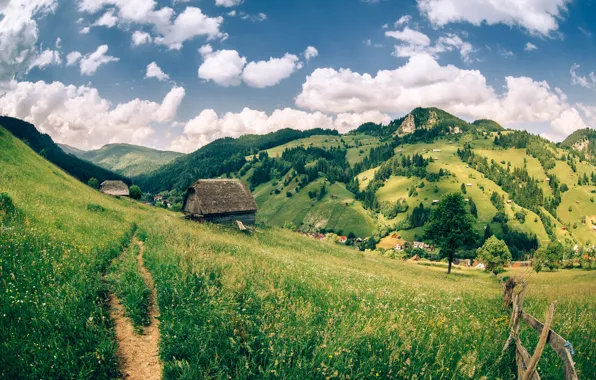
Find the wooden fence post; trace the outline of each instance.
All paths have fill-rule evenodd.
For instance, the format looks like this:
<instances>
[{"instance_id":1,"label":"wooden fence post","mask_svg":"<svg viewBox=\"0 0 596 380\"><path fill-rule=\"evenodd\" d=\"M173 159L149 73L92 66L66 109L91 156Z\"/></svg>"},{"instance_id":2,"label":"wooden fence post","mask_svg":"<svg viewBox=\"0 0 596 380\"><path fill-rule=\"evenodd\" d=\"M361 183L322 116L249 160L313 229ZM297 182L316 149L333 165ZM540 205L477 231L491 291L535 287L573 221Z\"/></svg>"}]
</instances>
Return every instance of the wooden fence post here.
<instances>
[{"instance_id":1,"label":"wooden fence post","mask_svg":"<svg viewBox=\"0 0 596 380\"><path fill-rule=\"evenodd\" d=\"M536 367L546 345L548 336L549 335L553 320L556 305L556 301L554 301L547 312L544 327L542 331L535 351L532 357L529 362L528 367L524 373L523 380L530 380L535 372Z\"/></svg>"},{"instance_id":2,"label":"wooden fence post","mask_svg":"<svg viewBox=\"0 0 596 380\"><path fill-rule=\"evenodd\" d=\"M506 291L504 295L506 299L508 295L511 297L511 304L513 308L509 328L510 334L504 346L503 351L498 361L502 359L510 345L514 342L516 353L516 362L518 369L518 380L540 380L540 376L536 370L538 363L546 345L548 343L563 361L565 373L564 380L578 380L578 378L571 355L570 343L563 338L551 329L553 322L556 305L556 300L552 303L546 314L546 318L544 324L529 314L524 312L523 307L527 283L523 282L521 291L517 294L512 291ZM519 334L520 324L523 319L530 327L538 332L540 336L535 352L531 357L528 352L523 346L519 338Z\"/></svg>"}]
</instances>

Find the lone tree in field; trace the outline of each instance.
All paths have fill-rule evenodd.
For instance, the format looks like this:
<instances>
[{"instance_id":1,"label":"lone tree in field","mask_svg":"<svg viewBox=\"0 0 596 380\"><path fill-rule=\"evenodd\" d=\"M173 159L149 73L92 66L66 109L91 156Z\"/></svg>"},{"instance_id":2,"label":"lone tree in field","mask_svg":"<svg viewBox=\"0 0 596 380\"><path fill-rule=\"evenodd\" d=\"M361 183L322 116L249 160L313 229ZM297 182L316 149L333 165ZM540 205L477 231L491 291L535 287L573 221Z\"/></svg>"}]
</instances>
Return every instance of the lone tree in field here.
<instances>
[{"instance_id":1,"label":"lone tree in field","mask_svg":"<svg viewBox=\"0 0 596 380\"><path fill-rule=\"evenodd\" d=\"M89 179L87 185L96 190L99 188L99 181L94 177L93 177Z\"/></svg>"},{"instance_id":2,"label":"lone tree in field","mask_svg":"<svg viewBox=\"0 0 596 380\"><path fill-rule=\"evenodd\" d=\"M536 272L540 272L541 270L546 269L552 271L559 268L559 263L563 258L565 249L561 243L557 242L550 242L548 247L539 249L535 254L534 259L534 268Z\"/></svg>"},{"instance_id":3,"label":"lone tree in field","mask_svg":"<svg viewBox=\"0 0 596 380\"><path fill-rule=\"evenodd\" d=\"M464 198L461 193L453 193L445 196L441 199L437 207L432 212L429 222L425 225L425 238L434 242L441 250L441 255L448 258L448 274L451 274L452 263L457 249L470 246L475 243L477 239L476 234L473 229L474 219L472 215L466 210Z\"/></svg>"},{"instance_id":4,"label":"lone tree in field","mask_svg":"<svg viewBox=\"0 0 596 380\"><path fill-rule=\"evenodd\" d=\"M492 235L489 239L488 238L482 247L478 248L477 253L477 258L485 264L485 271L497 274L504 272L504 266L513 258L505 242Z\"/></svg>"},{"instance_id":5,"label":"lone tree in field","mask_svg":"<svg viewBox=\"0 0 596 380\"><path fill-rule=\"evenodd\" d=\"M135 185L132 185L129 190L130 196L130 198L137 200L141 198L142 196L142 192L139 186Z\"/></svg>"}]
</instances>

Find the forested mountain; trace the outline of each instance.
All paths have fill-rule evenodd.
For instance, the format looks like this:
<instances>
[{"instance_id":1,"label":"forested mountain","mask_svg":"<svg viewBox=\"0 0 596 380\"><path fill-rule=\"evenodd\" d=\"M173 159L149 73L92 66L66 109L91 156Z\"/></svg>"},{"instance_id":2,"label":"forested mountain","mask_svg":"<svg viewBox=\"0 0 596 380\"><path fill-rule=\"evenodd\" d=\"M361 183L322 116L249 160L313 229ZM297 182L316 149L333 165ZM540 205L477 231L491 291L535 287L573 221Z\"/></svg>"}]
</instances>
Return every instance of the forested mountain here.
<instances>
[{"instance_id":1,"label":"forested mountain","mask_svg":"<svg viewBox=\"0 0 596 380\"><path fill-rule=\"evenodd\" d=\"M0 117L0 127L4 127L16 137L23 141L33 149L37 153L64 170L76 178L86 183L91 178L96 178L100 183L106 180L115 180L120 179L130 184L131 182L127 177L97 166L90 162L78 158L72 155L66 153L46 134L41 133L31 124L21 120L9 117Z\"/></svg>"},{"instance_id":2,"label":"forested mountain","mask_svg":"<svg viewBox=\"0 0 596 380\"><path fill-rule=\"evenodd\" d=\"M523 131L504 130L497 122L482 119L470 124L437 108L417 108L409 114L386 125L367 123L345 136L331 130L298 131L287 129L268 134L219 139L188 155L176 158L154 171L134 178L145 192L166 194L178 207L187 187L199 178L232 177L242 179L252 190L259 207L258 220L268 225L283 226L305 232L330 232L361 237L372 236L371 242L388 248L393 244L387 236L396 233L410 240L422 239L432 207L445 193L462 192L467 200L467 209L474 215L479 244L493 234L506 241L515 258L521 258L552 240L562 241L569 247L585 247L596 243L596 234L591 226L596 223L596 168L581 154L576 142L591 141L591 131L577 132L559 146L536 135ZM7 119L15 133L41 154L71 161L63 166L79 178L88 178L76 172L90 168L100 169L83 160L59 152L49 137L38 133L29 123L26 128L15 128L15 119ZM132 150L158 155L164 153L115 143L95 152L78 153L80 156L109 163L111 158L121 163ZM100 181L106 177L95 173Z\"/></svg>"},{"instance_id":3,"label":"forested mountain","mask_svg":"<svg viewBox=\"0 0 596 380\"><path fill-rule=\"evenodd\" d=\"M79 156L84 153L86 152L86 151L64 144L57 143L57 144L65 153L74 155L80 158Z\"/></svg>"},{"instance_id":4,"label":"forested mountain","mask_svg":"<svg viewBox=\"0 0 596 380\"><path fill-rule=\"evenodd\" d=\"M190 154L176 160L147 175L138 176L134 179L145 190L155 192L174 189L182 191L199 178L210 178L217 177L225 173L236 173L247 161L246 156L298 139L316 135L338 135L338 131L315 129L302 132L289 129L285 129L264 135L247 135L237 138L223 138L215 141Z\"/></svg>"},{"instance_id":5,"label":"forested mountain","mask_svg":"<svg viewBox=\"0 0 596 380\"><path fill-rule=\"evenodd\" d=\"M145 147L128 144L108 144L97 150L85 151L78 150L74 148L66 146L60 146L66 152L105 168L122 174L131 177L151 172L179 157L184 156L184 154L178 152L162 151Z\"/></svg>"},{"instance_id":6,"label":"forested mountain","mask_svg":"<svg viewBox=\"0 0 596 380\"><path fill-rule=\"evenodd\" d=\"M387 126L373 123L365 123L351 133L361 133L379 137L402 136L416 134L420 136L430 134L435 135L449 133L460 133L477 129L476 127L486 130L488 125L494 128L497 123L490 120L482 120L471 124L455 116L437 108L424 108L420 107L415 109L407 115L391 122Z\"/></svg>"},{"instance_id":7,"label":"forested mountain","mask_svg":"<svg viewBox=\"0 0 596 380\"><path fill-rule=\"evenodd\" d=\"M561 146L571 150L583 159L589 160L596 163L596 130L586 128L574 132L561 143Z\"/></svg>"},{"instance_id":8,"label":"forested mountain","mask_svg":"<svg viewBox=\"0 0 596 380\"><path fill-rule=\"evenodd\" d=\"M222 176L240 178L250 186L259 206L258 219L265 224L290 228L306 232L330 232L361 237L373 236L372 242L388 248L393 244L388 236L395 233L410 240L423 239L425 225L436 201L447 193L460 192L466 197L469 210L475 218L479 244L493 234L505 240L515 258L520 259L552 240L562 241L569 247L583 247L596 243L591 223L596 221L592 191L596 192L596 168L551 142L528 132L506 130L494 121L485 119L469 123L437 108L417 108L409 114L386 125L366 123L351 133L342 136L330 131L295 132L287 130L264 136L245 136L238 139L221 139L167 165L151 175L136 178L143 188L152 192L167 191L180 198L188 185L197 179ZM475 257L474 250L463 254Z\"/></svg>"}]
</instances>

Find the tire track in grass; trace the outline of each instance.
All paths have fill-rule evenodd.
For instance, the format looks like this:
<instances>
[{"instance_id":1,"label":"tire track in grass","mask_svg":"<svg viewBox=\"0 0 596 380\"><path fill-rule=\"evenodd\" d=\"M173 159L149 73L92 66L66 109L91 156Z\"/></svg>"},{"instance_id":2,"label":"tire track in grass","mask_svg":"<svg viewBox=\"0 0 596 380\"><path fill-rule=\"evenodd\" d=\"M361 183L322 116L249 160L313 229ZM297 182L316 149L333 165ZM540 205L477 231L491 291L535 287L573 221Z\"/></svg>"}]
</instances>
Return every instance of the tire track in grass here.
<instances>
[{"instance_id":1,"label":"tire track in grass","mask_svg":"<svg viewBox=\"0 0 596 380\"><path fill-rule=\"evenodd\" d=\"M123 378L145 380L158 380L162 378L163 364L160 360L158 346L160 334L159 329L159 312L157 304L157 295L151 275L144 265L143 255L144 249L143 243L135 240L135 244L139 245L140 249L137 259L139 269L147 285L151 292L149 313L150 324L143 329L143 334L136 334L131 320L125 316L124 306L115 294L110 294L110 315L115 324L115 332L118 345L118 354L120 361L120 367Z\"/></svg>"}]
</instances>

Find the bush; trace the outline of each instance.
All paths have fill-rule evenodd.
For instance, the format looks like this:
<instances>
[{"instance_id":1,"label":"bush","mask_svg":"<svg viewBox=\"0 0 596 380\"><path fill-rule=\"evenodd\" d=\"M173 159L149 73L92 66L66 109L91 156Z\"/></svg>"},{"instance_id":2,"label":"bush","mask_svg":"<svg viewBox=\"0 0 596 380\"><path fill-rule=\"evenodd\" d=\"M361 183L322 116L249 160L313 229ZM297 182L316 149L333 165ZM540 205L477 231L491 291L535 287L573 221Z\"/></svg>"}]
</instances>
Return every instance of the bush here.
<instances>
[{"instance_id":1,"label":"bush","mask_svg":"<svg viewBox=\"0 0 596 380\"><path fill-rule=\"evenodd\" d=\"M18 219L22 216L21 211L17 209L12 200L10 196L6 193L0 193L0 220L10 222L16 221Z\"/></svg>"},{"instance_id":2,"label":"bush","mask_svg":"<svg viewBox=\"0 0 596 380\"><path fill-rule=\"evenodd\" d=\"M139 200L142 196L142 192L139 186L135 185L132 185L129 190L130 199L131 198L137 200Z\"/></svg>"},{"instance_id":3,"label":"bush","mask_svg":"<svg viewBox=\"0 0 596 380\"><path fill-rule=\"evenodd\" d=\"M286 191L286 197L290 198L291 196L292 198L292 194L289 190L287 193Z\"/></svg>"},{"instance_id":4,"label":"bush","mask_svg":"<svg viewBox=\"0 0 596 380\"><path fill-rule=\"evenodd\" d=\"M89 179L87 185L94 189L98 189L99 187L99 181L94 177L93 177Z\"/></svg>"},{"instance_id":5,"label":"bush","mask_svg":"<svg viewBox=\"0 0 596 380\"><path fill-rule=\"evenodd\" d=\"M521 224L525 223L526 215L528 214L524 211L522 210L515 212L515 217Z\"/></svg>"},{"instance_id":6,"label":"bush","mask_svg":"<svg viewBox=\"0 0 596 380\"><path fill-rule=\"evenodd\" d=\"M283 227L285 229L289 230L294 231L296 230L296 226L293 222L289 221L285 221Z\"/></svg>"},{"instance_id":7,"label":"bush","mask_svg":"<svg viewBox=\"0 0 596 380\"><path fill-rule=\"evenodd\" d=\"M88 210L92 212L99 213L101 213L105 211L105 208L100 205L94 204L89 204L87 207Z\"/></svg>"}]
</instances>

